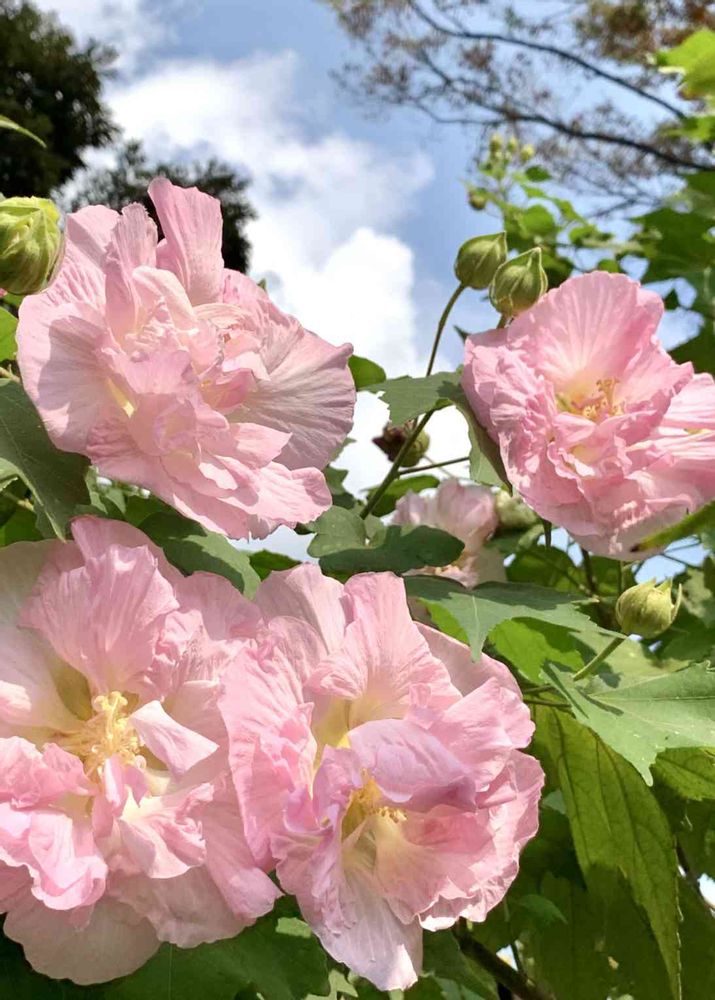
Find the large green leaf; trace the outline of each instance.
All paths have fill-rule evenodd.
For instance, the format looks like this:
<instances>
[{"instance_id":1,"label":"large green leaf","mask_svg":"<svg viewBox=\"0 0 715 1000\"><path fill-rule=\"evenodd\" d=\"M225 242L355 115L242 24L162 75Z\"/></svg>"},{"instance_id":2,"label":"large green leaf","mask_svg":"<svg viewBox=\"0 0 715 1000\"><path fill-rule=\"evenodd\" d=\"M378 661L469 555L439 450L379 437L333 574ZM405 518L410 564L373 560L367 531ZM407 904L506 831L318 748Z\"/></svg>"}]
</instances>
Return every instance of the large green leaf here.
<instances>
[{"instance_id":1,"label":"large green leaf","mask_svg":"<svg viewBox=\"0 0 715 1000\"><path fill-rule=\"evenodd\" d=\"M51 442L36 410L19 384L11 381L0 382L0 471L10 469L26 483L33 493L38 514L43 515L47 525L58 537L64 537L68 522L80 506L89 504L89 495L85 480L88 462L84 457L57 450Z\"/></svg>"},{"instance_id":2,"label":"large green leaf","mask_svg":"<svg viewBox=\"0 0 715 1000\"><path fill-rule=\"evenodd\" d=\"M604 892L604 874L611 890L619 874L624 879L634 902L646 915L667 971L668 994L662 994L662 1000L680 998L678 871L674 839L665 816L652 793L635 770L594 733L560 710L538 708L535 743L550 778L562 791L571 826L578 859L587 883L596 894Z\"/></svg>"},{"instance_id":3,"label":"large green leaf","mask_svg":"<svg viewBox=\"0 0 715 1000\"><path fill-rule=\"evenodd\" d=\"M361 519L356 513L335 506L318 518L314 525L316 534L308 549L311 555L319 558L321 566L326 572L345 574L370 571L389 571L400 573L429 566L444 566L456 561L463 548L463 542L438 529L426 526L383 525L377 518Z\"/></svg>"},{"instance_id":4,"label":"large green leaf","mask_svg":"<svg viewBox=\"0 0 715 1000\"><path fill-rule=\"evenodd\" d=\"M208 531L196 523L173 511L152 514L140 523L141 530L163 549L169 561L184 572L207 571L225 577L248 597L252 597L259 583L258 575L251 565L248 553L240 551L223 535Z\"/></svg>"},{"instance_id":5,"label":"large green leaf","mask_svg":"<svg viewBox=\"0 0 715 1000\"><path fill-rule=\"evenodd\" d=\"M715 800L715 751L704 749L675 749L661 754L655 764L653 770L655 778L664 784L679 797L686 800Z\"/></svg>"},{"instance_id":6,"label":"large green leaf","mask_svg":"<svg viewBox=\"0 0 715 1000\"><path fill-rule=\"evenodd\" d=\"M421 378L405 376L377 383L369 386L369 391L379 394L384 402L389 406L391 423L401 424L435 408L448 405L453 401L455 391L459 389L460 374L451 372L440 372Z\"/></svg>"},{"instance_id":7,"label":"large green leaf","mask_svg":"<svg viewBox=\"0 0 715 1000\"><path fill-rule=\"evenodd\" d=\"M596 677L590 685L581 685L575 682L570 670L550 662L543 667L543 672L551 683L569 702L577 719L589 727L636 768L648 785L652 784L651 767L659 753L665 749L715 746L715 670L704 664L694 665L676 672L629 682L612 674L607 675L607 682Z\"/></svg>"},{"instance_id":8,"label":"large green leaf","mask_svg":"<svg viewBox=\"0 0 715 1000\"><path fill-rule=\"evenodd\" d=\"M555 877L547 872L541 883L542 898L557 909L562 919L550 920L540 919L534 922L530 940L536 966L535 976L538 982L547 985L558 1000L602 1000L609 995L612 975L607 956L593 946L601 934L601 914L597 905L581 885L570 880Z\"/></svg>"},{"instance_id":9,"label":"large green leaf","mask_svg":"<svg viewBox=\"0 0 715 1000\"><path fill-rule=\"evenodd\" d=\"M657 64L663 72L679 72L683 74L682 88L685 95L690 98L715 96L715 31L705 28L690 35L679 45L666 51L662 51L657 54Z\"/></svg>"},{"instance_id":10,"label":"large green leaf","mask_svg":"<svg viewBox=\"0 0 715 1000\"><path fill-rule=\"evenodd\" d=\"M407 592L424 604L441 627L451 619L469 643L474 655L479 655L486 638L494 627L509 619L532 619L545 621L576 631L607 632L593 623L578 604L578 598L532 584L516 584L484 583L470 591L451 581L441 578L418 576L406 580Z\"/></svg>"}]
</instances>

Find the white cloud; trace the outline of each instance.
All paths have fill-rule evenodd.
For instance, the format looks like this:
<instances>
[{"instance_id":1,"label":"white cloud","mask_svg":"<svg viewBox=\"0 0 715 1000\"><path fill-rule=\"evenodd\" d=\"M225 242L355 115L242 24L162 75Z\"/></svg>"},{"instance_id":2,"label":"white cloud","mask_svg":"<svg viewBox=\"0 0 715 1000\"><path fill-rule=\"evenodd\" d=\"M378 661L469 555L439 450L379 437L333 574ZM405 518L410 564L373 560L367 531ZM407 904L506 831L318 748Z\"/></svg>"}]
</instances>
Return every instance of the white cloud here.
<instances>
[{"instance_id":1,"label":"white cloud","mask_svg":"<svg viewBox=\"0 0 715 1000\"><path fill-rule=\"evenodd\" d=\"M63 26L68 27L81 43L94 39L113 45L117 51L117 67L124 72L131 72L137 65L141 56L172 38L178 15L188 6L186 0L39 0L35 0L41 9L56 14Z\"/></svg>"}]
</instances>

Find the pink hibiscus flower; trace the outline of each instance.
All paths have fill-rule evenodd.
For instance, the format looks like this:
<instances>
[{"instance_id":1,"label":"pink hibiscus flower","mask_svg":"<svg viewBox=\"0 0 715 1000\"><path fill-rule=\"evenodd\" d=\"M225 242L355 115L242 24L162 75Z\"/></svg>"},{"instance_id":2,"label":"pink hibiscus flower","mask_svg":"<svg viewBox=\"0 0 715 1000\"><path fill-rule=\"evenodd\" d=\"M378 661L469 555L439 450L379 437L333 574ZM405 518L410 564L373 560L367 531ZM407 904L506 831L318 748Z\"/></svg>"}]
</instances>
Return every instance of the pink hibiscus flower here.
<instances>
[{"instance_id":1,"label":"pink hibiscus flower","mask_svg":"<svg viewBox=\"0 0 715 1000\"><path fill-rule=\"evenodd\" d=\"M265 292L246 276L222 267L220 202L194 189L182 189L158 178L149 187L165 237L157 246L157 229L142 206L132 204L120 214L100 206L83 209L67 218L64 259L50 288L23 301L18 328L18 361L26 388L58 448L86 454L104 475L145 487L204 526L236 538L264 536L278 526L313 519L330 505L330 495L321 471L351 426L355 392L347 363L350 347L333 348L275 307Z\"/></svg>"},{"instance_id":2,"label":"pink hibiscus flower","mask_svg":"<svg viewBox=\"0 0 715 1000\"><path fill-rule=\"evenodd\" d=\"M499 525L493 493L487 488L473 484L463 485L453 478L442 482L432 496L410 492L397 501L394 519L395 523L413 525L423 524L444 530L464 542L464 548L456 562L444 567L424 567L419 573L440 575L457 581L468 588L489 580L506 580L501 554L497 550L485 549L484 544Z\"/></svg>"},{"instance_id":3,"label":"pink hibiscus flower","mask_svg":"<svg viewBox=\"0 0 715 1000\"><path fill-rule=\"evenodd\" d=\"M534 727L508 668L486 656L474 664L466 646L409 618L403 582L389 573L355 576L344 586L308 565L268 577L255 598L264 620L256 642L242 647L235 669L226 671L220 705L229 736L230 761L249 844L262 867L275 863L282 886L297 897L302 913L328 951L382 989L405 988L415 981L422 963L422 930L449 927L460 915L480 921L501 899L517 873L520 848L536 831L542 772L538 762L518 750L528 744Z\"/></svg>"},{"instance_id":4,"label":"pink hibiscus flower","mask_svg":"<svg viewBox=\"0 0 715 1000\"><path fill-rule=\"evenodd\" d=\"M224 579L200 573L184 579L138 530L119 522L80 517L73 525L75 542L18 543L0 551L0 636L4 652L0 666L0 912L6 912L5 935L21 943L35 970L86 985L126 974L141 966L165 940L184 947L232 936L271 908L278 893L268 877L255 866L243 835L235 794L226 777L225 731L217 707L220 674L256 625L256 611Z\"/></svg>"},{"instance_id":5,"label":"pink hibiscus flower","mask_svg":"<svg viewBox=\"0 0 715 1000\"><path fill-rule=\"evenodd\" d=\"M715 383L709 374L695 375L690 364L677 365L660 345L655 334L664 307L660 298L622 275L597 272L567 280L506 328L471 337L467 342L463 386L476 415L497 443L512 484L539 515L565 528L584 548L610 557L628 559L633 546L652 531L673 523L715 498Z\"/></svg>"}]
</instances>

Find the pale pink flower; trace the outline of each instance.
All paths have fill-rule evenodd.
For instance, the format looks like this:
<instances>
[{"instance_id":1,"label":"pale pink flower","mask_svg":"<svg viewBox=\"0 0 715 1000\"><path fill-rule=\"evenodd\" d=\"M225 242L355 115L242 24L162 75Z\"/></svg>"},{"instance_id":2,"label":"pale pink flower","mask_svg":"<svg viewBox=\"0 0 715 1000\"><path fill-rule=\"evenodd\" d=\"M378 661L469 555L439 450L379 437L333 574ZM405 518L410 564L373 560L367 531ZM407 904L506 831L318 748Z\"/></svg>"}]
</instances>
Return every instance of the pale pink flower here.
<instances>
[{"instance_id":1,"label":"pale pink flower","mask_svg":"<svg viewBox=\"0 0 715 1000\"><path fill-rule=\"evenodd\" d=\"M104 981L134 971L165 941L184 947L231 936L271 908L278 890L256 866L244 839L235 793L227 779L225 732L217 706L220 674L258 624L255 610L226 580L203 573L184 579L137 529L119 522L82 517L73 523L74 542L17 543L0 551L0 891L0 912L6 912L4 934L22 944L29 962L40 972L84 984Z\"/></svg>"},{"instance_id":2,"label":"pale pink flower","mask_svg":"<svg viewBox=\"0 0 715 1000\"><path fill-rule=\"evenodd\" d=\"M664 308L660 297L622 275L597 272L567 280L504 329L473 336L467 341L463 386L477 417L498 444L510 481L534 511L565 529L585 548L610 557L628 559L632 547L652 531L671 524L715 498L715 383L710 375L695 375L690 364L676 364L661 346L655 333Z\"/></svg>"},{"instance_id":3,"label":"pale pink flower","mask_svg":"<svg viewBox=\"0 0 715 1000\"><path fill-rule=\"evenodd\" d=\"M321 471L350 428L356 393L347 364L350 346L332 347L279 310L261 288L243 274L222 267L220 202L197 190L177 188L165 179L155 179L149 187L165 237L157 246L157 229L142 206L132 204L120 214L100 206L85 208L67 218L64 259L50 288L23 301L18 328L18 360L26 388L58 448L87 455L103 475L145 487L204 526L236 538L265 535L279 525L311 520L328 507L331 498Z\"/></svg>"},{"instance_id":4,"label":"pale pink flower","mask_svg":"<svg viewBox=\"0 0 715 1000\"><path fill-rule=\"evenodd\" d=\"M457 581L468 588L489 580L506 580L503 563L500 552L485 547L485 543L499 525L493 493L487 488L473 484L461 484L454 478L442 482L431 496L410 492L397 501L394 519L395 523L409 525L425 525L437 528L449 533L464 543L464 549L455 563L442 567L424 567L419 573L440 575Z\"/></svg>"},{"instance_id":5,"label":"pale pink flower","mask_svg":"<svg viewBox=\"0 0 715 1000\"><path fill-rule=\"evenodd\" d=\"M415 981L422 961L422 930L448 927L461 915L480 921L500 901L517 873L520 848L536 831L542 772L538 762L518 750L529 743L534 728L517 686L506 667L485 655L475 664L466 646L409 618L403 581L389 573L357 575L343 585L322 575L317 567L305 565L283 573L274 573L260 587L255 601L265 620L255 644L244 644L234 670L226 671L220 705L229 736L231 770L244 818L246 837L261 867L275 864L283 888L296 895L303 914L329 953L383 989L405 988Z\"/></svg>"}]
</instances>

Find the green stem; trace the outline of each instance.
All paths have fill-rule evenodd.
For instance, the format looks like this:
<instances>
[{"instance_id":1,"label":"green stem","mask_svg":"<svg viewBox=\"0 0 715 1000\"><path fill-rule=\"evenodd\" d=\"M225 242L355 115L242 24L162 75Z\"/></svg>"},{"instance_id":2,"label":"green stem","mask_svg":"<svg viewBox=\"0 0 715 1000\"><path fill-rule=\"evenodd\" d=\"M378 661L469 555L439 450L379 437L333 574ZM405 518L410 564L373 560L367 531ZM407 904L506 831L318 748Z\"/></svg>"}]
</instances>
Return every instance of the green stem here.
<instances>
[{"instance_id":1,"label":"green stem","mask_svg":"<svg viewBox=\"0 0 715 1000\"><path fill-rule=\"evenodd\" d=\"M469 461L470 456L468 455L463 457L446 461L432 463L425 465L401 469L398 474L398 476L402 476L410 474L415 474L434 469L443 468L447 466L464 462Z\"/></svg>"},{"instance_id":2,"label":"green stem","mask_svg":"<svg viewBox=\"0 0 715 1000\"><path fill-rule=\"evenodd\" d=\"M594 597L598 597L598 591L590 555L582 546L580 549L582 556L583 565L586 578L590 592Z\"/></svg>"},{"instance_id":3,"label":"green stem","mask_svg":"<svg viewBox=\"0 0 715 1000\"><path fill-rule=\"evenodd\" d=\"M435 411L432 409L422 417L415 427L411 434L407 437L382 482L365 505L360 515L365 520L375 508L392 482L399 476L402 460L414 443L430 418Z\"/></svg>"},{"instance_id":4,"label":"green stem","mask_svg":"<svg viewBox=\"0 0 715 1000\"><path fill-rule=\"evenodd\" d=\"M515 969L469 935L461 933L458 938L463 953L482 967L499 983L511 991L513 995L521 1000L549 1000L549 996L545 993L525 975Z\"/></svg>"},{"instance_id":5,"label":"green stem","mask_svg":"<svg viewBox=\"0 0 715 1000\"><path fill-rule=\"evenodd\" d=\"M4 378L19 383L20 381L19 377L10 370L4 367L5 366L0 366L0 378Z\"/></svg>"},{"instance_id":6,"label":"green stem","mask_svg":"<svg viewBox=\"0 0 715 1000\"><path fill-rule=\"evenodd\" d=\"M590 660L583 668L573 675L573 680L577 681L585 678L593 674L603 661L625 640L626 636L617 636L610 641L604 649Z\"/></svg>"},{"instance_id":7,"label":"green stem","mask_svg":"<svg viewBox=\"0 0 715 1000\"><path fill-rule=\"evenodd\" d=\"M436 358L437 351L446 322L453 307L459 297L467 286L460 283L452 294L445 307L439 320L426 372L426 377L431 374Z\"/></svg>"},{"instance_id":8,"label":"green stem","mask_svg":"<svg viewBox=\"0 0 715 1000\"><path fill-rule=\"evenodd\" d=\"M501 329L506 327L509 322L509 318L505 315L501 315L497 324L497 329Z\"/></svg>"}]
</instances>

